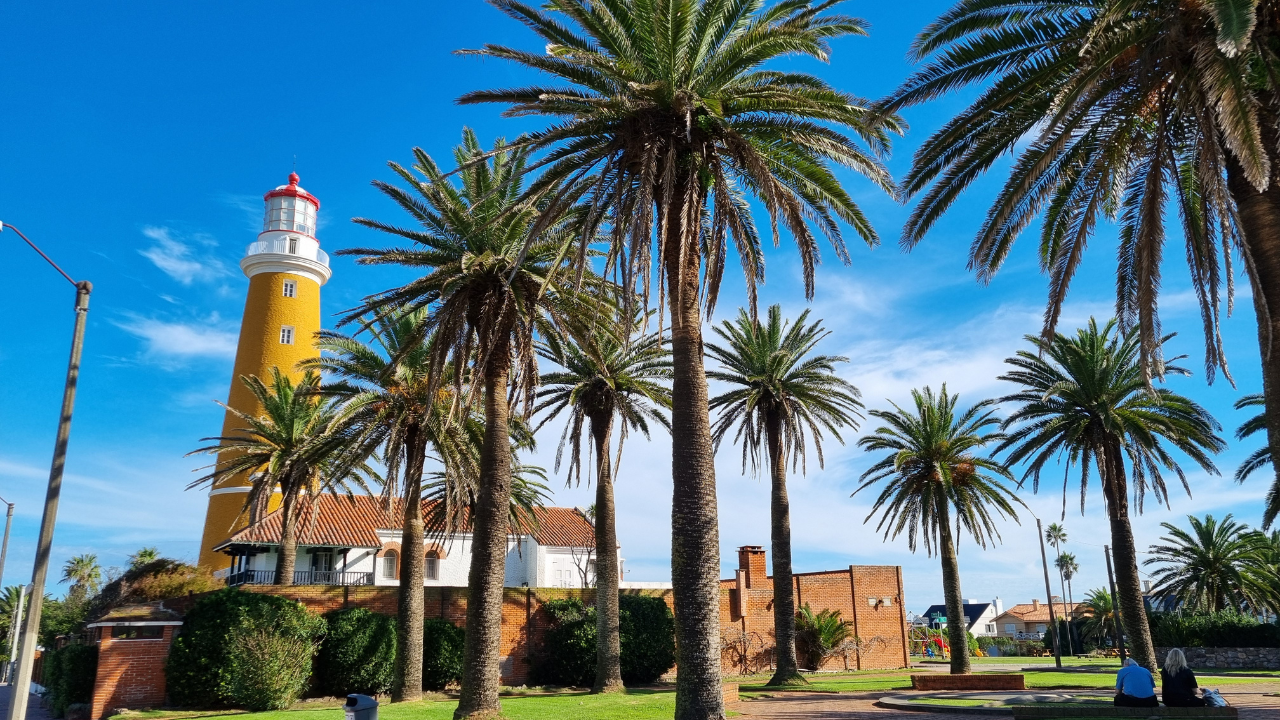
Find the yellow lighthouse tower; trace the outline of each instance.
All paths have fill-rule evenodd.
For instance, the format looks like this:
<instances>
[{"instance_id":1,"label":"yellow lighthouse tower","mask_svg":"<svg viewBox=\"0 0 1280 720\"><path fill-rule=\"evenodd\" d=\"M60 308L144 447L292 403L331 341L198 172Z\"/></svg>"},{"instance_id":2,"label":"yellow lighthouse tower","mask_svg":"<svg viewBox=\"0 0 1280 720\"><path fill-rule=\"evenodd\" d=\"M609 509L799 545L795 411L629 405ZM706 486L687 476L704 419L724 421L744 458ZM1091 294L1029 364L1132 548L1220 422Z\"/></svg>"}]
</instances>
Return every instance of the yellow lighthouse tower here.
<instances>
[{"instance_id":1,"label":"yellow lighthouse tower","mask_svg":"<svg viewBox=\"0 0 1280 720\"><path fill-rule=\"evenodd\" d=\"M246 375L268 376L273 366L297 379L297 363L317 354L312 344L315 332L321 329L320 310L320 288L331 276L327 255L320 249L316 234L316 219L321 202L299 186L299 175L291 173L288 184L280 186L264 195L266 208L263 229L255 243L249 245L239 266L250 280L227 405L246 414L259 415L263 409L239 378ZM250 478L241 476L217 484L211 489L198 563L217 571L230 566L230 558L211 550L247 524L244 506ZM222 436L233 435L243 423L230 412L225 415ZM272 509L279 500L273 498Z\"/></svg>"}]
</instances>

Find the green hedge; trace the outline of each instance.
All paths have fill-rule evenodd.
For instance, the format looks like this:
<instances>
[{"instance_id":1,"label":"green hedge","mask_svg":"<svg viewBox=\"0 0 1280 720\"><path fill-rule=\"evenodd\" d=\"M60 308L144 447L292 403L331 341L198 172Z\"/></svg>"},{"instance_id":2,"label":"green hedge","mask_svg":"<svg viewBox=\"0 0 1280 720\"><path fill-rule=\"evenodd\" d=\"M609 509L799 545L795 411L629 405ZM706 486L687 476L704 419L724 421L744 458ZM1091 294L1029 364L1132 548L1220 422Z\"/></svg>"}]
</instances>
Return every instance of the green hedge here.
<instances>
[{"instance_id":1,"label":"green hedge","mask_svg":"<svg viewBox=\"0 0 1280 720\"><path fill-rule=\"evenodd\" d=\"M595 608L585 606L579 599L549 601L542 606L550 618L540 655L532 668L531 679L536 684L589 687L594 681L596 662L596 621ZM619 615L621 652L620 663L624 683L632 685L653 683L675 664L674 617L662 598L621 594Z\"/></svg>"},{"instance_id":2,"label":"green hedge","mask_svg":"<svg viewBox=\"0 0 1280 720\"><path fill-rule=\"evenodd\" d=\"M424 690L437 691L443 690L448 684L461 681L464 637L464 630L447 621L439 619L425 619L424 624L424 636L422 686Z\"/></svg>"},{"instance_id":3,"label":"green hedge","mask_svg":"<svg viewBox=\"0 0 1280 720\"><path fill-rule=\"evenodd\" d=\"M1280 627L1274 624L1263 624L1254 618L1230 610L1207 614L1152 613L1148 615L1153 642L1159 647L1280 647Z\"/></svg>"},{"instance_id":4,"label":"green hedge","mask_svg":"<svg viewBox=\"0 0 1280 720\"><path fill-rule=\"evenodd\" d=\"M44 655L43 678L47 693L46 698L54 717L63 717L68 706L77 703L87 703L91 701L95 682L98 657L97 647L93 645L71 645L51 651Z\"/></svg>"},{"instance_id":5,"label":"green hedge","mask_svg":"<svg viewBox=\"0 0 1280 720\"><path fill-rule=\"evenodd\" d=\"M314 689L321 695L341 697L353 693L375 695L388 692L392 685L397 647L396 623L395 618L361 608L349 608L330 612L325 615L328 630L315 661Z\"/></svg>"},{"instance_id":6,"label":"green hedge","mask_svg":"<svg viewBox=\"0 0 1280 720\"><path fill-rule=\"evenodd\" d=\"M166 682L171 701L175 706L204 708L232 705L236 703L233 687L237 664L231 650L235 631L247 621L263 621L282 636L312 641L324 633L324 621L297 602L277 596L241 591L233 587L202 597L185 616L181 634L174 640L166 665Z\"/></svg>"},{"instance_id":7,"label":"green hedge","mask_svg":"<svg viewBox=\"0 0 1280 720\"><path fill-rule=\"evenodd\" d=\"M236 705L256 712L287 709L302 696L312 676L312 663L319 646L319 635L323 632L324 621L318 618L302 627L291 630L286 623L282 624L278 613L268 612L261 616L246 616L232 632L228 655L231 660L229 694Z\"/></svg>"}]
</instances>

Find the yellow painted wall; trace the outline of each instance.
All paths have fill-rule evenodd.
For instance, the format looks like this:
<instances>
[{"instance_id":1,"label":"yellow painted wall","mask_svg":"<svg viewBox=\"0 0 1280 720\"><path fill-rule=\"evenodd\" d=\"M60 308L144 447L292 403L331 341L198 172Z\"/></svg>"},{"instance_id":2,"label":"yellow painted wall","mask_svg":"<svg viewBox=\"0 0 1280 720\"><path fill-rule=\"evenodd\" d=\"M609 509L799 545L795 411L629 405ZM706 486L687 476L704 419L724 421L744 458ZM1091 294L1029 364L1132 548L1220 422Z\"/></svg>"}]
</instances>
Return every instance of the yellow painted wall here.
<instances>
[{"instance_id":1,"label":"yellow painted wall","mask_svg":"<svg viewBox=\"0 0 1280 720\"><path fill-rule=\"evenodd\" d=\"M251 278L244 311L227 405L247 414L259 415L263 410L250 390L240 380L241 376L256 375L264 379L270 376L270 368L276 367L297 380L302 374L296 367L300 361L317 355L313 345L314 334L321 329L320 312L320 285L312 279L289 273L260 273ZM243 512L246 493L235 492L210 496L198 563L216 570L229 567L230 557L212 552L212 548L246 525L248 516ZM234 435L244 423L229 411L225 416L221 436ZM248 476L240 476L217 484L214 489L249 485ZM294 326L294 341L290 346L279 342L282 326ZM283 297L284 280L296 281L296 297ZM278 506L278 495L272 501L270 510Z\"/></svg>"}]
</instances>

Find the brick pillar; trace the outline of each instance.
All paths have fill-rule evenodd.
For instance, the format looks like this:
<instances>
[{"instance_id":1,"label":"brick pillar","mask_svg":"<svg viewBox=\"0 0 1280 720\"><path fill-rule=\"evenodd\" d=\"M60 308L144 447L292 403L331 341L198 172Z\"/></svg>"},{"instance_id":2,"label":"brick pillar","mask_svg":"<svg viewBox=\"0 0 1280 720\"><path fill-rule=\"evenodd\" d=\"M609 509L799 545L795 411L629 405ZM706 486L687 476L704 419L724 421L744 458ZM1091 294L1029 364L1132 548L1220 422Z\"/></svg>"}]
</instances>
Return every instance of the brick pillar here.
<instances>
[{"instance_id":1,"label":"brick pillar","mask_svg":"<svg viewBox=\"0 0 1280 720\"><path fill-rule=\"evenodd\" d=\"M96 720L110 716L115 708L144 709L164 706L166 692L164 668L168 652L178 625L164 625L161 637L142 639L116 639L112 637L112 626L100 626L101 638L98 642L99 656L89 718Z\"/></svg>"}]
</instances>

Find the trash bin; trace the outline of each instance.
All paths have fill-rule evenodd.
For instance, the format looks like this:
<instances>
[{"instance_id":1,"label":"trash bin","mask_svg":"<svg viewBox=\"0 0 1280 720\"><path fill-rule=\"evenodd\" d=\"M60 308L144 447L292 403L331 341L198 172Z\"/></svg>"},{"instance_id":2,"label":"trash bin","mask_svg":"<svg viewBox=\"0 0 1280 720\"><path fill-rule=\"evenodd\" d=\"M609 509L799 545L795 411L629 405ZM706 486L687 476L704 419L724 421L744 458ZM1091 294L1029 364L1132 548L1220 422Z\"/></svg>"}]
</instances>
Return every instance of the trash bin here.
<instances>
[{"instance_id":1,"label":"trash bin","mask_svg":"<svg viewBox=\"0 0 1280 720\"><path fill-rule=\"evenodd\" d=\"M347 698L344 708L346 715L346 720L377 720L378 710L378 703L373 697L357 694L350 694Z\"/></svg>"}]
</instances>

